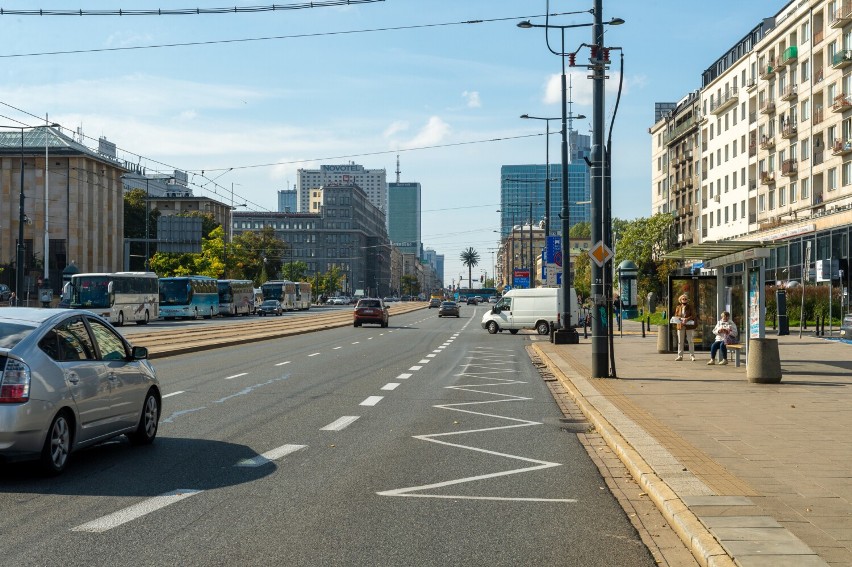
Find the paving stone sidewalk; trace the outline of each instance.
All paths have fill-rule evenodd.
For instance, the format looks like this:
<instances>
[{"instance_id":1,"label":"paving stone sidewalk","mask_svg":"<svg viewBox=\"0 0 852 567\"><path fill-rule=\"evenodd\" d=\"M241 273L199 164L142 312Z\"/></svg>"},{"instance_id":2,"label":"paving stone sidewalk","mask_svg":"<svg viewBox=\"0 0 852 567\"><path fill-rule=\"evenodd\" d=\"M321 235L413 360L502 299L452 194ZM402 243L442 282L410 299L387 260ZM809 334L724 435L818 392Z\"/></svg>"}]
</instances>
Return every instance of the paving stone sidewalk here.
<instances>
[{"instance_id":1,"label":"paving stone sidewalk","mask_svg":"<svg viewBox=\"0 0 852 567\"><path fill-rule=\"evenodd\" d=\"M675 361L675 354L657 353L657 328L642 338L640 323L625 321L623 336L616 335L614 343L618 379L590 379L591 341L581 337L580 345L554 345L533 335L533 350L550 366L583 410L703 565L777 566L852 565L852 345L820 338L806 331L801 339L796 328L787 336L777 337L782 365L782 383L774 385L748 383L745 365L708 366L709 352L698 352L696 361Z\"/></svg>"}]
</instances>

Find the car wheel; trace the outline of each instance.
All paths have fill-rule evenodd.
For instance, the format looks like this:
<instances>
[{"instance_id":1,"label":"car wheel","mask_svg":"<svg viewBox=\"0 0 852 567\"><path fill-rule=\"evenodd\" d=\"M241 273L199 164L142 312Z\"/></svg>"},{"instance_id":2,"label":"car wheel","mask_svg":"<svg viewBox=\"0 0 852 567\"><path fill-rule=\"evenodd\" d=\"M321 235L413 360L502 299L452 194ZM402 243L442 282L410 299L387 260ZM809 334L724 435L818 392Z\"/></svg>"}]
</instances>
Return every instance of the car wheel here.
<instances>
[{"instance_id":1,"label":"car wheel","mask_svg":"<svg viewBox=\"0 0 852 567\"><path fill-rule=\"evenodd\" d=\"M71 427L65 411L62 411L55 416L48 430L41 456L41 463L43 468L48 474L57 475L63 472L66 466L70 454L71 442Z\"/></svg>"},{"instance_id":2,"label":"car wheel","mask_svg":"<svg viewBox=\"0 0 852 567\"><path fill-rule=\"evenodd\" d=\"M511 329L509 330L510 334L514 335L518 333L518 329Z\"/></svg>"},{"instance_id":3,"label":"car wheel","mask_svg":"<svg viewBox=\"0 0 852 567\"><path fill-rule=\"evenodd\" d=\"M149 390L145 398L139 423L135 431L127 435L131 443L135 445L143 445L153 443L157 433L160 410L160 404L154 390Z\"/></svg>"},{"instance_id":4,"label":"car wheel","mask_svg":"<svg viewBox=\"0 0 852 567\"><path fill-rule=\"evenodd\" d=\"M137 326L138 325L144 325L148 324L150 319L148 310L146 310L144 314L144 318L141 320L136 321Z\"/></svg>"},{"instance_id":5,"label":"car wheel","mask_svg":"<svg viewBox=\"0 0 852 567\"><path fill-rule=\"evenodd\" d=\"M212 306L209 313L209 314L203 316L203 319L212 319L213 315L214 315Z\"/></svg>"},{"instance_id":6,"label":"car wheel","mask_svg":"<svg viewBox=\"0 0 852 567\"><path fill-rule=\"evenodd\" d=\"M441 318L442 316L443 315L439 314L438 317Z\"/></svg>"},{"instance_id":7,"label":"car wheel","mask_svg":"<svg viewBox=\"0 0 852 567\"><path fill-rule=\"evenodd\" d=\"M540 321L537 325L536 329L539 335L548 335L550 332L550 327L549 323L545 321Z\"/></svg>"},{"instance_id":8,"label":"car wheel","mask_svg":"<svg viewBox=\"0 0 852 567\"><path fill-rule=\"evenodd\" d=\"M492 321L490 321L487 325L487 330L489 334L495 334L498 332L499 328L496 322Z\"/></svg>"},{"instance_id":9,"label":"car wheel","mask_svg":"<svg viewBox=\"0 0 852 567\"><path fill-rule=\"evenodd\" d=\"M120 327L124 325L124 318L123 311L120 311L116 322L116 326Z\"/></svg>"}]
</instances>

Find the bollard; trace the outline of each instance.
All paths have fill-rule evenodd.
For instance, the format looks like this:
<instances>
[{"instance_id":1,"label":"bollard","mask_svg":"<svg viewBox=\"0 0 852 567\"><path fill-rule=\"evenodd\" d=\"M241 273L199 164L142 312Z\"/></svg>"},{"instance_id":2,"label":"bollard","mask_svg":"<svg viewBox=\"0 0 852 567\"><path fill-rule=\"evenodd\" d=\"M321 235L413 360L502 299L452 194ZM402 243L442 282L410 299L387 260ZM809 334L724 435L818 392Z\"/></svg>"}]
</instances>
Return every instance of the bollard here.
<instances>
[{"instance_id":1,"label":"bollard","mask_svg":"<svg viewBox=\"0 0 852 567\"><path fill-rule=\"evenodd\" d=\"M651 328L650 317L649 315L646 319L646 324L649 334L651 330Z\"/></svg>"},{"instance_id":2,"label":"bollard","mask_svg":"<svg viewBox=\"0 0 852 567\"><path fill-rule=\"evenodd\" d=\"M747 378L750 383L776 384L781 382L782 375L778 345L777 339L763 339L753 338L749 340L747 355Z\"/></svg>"},{"instance_id":3,"label":"bollard","mask_svg":"<svg viewBox=\"0 0 852 567\"><path fill-rule=\"evenodd\" d=\"M659 354L665 354L669 352L669 327L663 324L658 326L657 350Z\"/></svg>"},{"instance_id":4,"label":"bollard","mask_svg":"<svg viewBox=\"0 0 852 567\"><path fill-rule=\"evenodd\" d=\"M646 337L645 328L645 322L643 319L641 323L642 334L642 338L644 338Z\"/></svg>"}]
</instances>

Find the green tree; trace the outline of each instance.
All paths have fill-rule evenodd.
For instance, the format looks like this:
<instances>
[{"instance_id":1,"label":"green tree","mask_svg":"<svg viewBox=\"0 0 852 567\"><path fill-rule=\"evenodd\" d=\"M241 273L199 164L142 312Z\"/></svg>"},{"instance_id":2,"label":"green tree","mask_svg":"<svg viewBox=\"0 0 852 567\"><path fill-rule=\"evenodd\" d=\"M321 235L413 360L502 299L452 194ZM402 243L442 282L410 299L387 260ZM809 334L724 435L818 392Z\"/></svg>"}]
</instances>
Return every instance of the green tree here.
<instances>
[{"instance_id":1,"label":"green tree","mask_svg":"<svg viewBox=\"0 0 852 567\"><path fill-rule=\"evenodd\" d=\"M151 258L150 268L162 277L168 277L186 275L204 275L218 279L224 268L222 258L222 251L223 229L218 225L211 233L209 238L202 238L202 252L198 254L184 253L162 253L158 252Z\"/></svg>"},{"instance_id":2,"label":"green tree","mask_svg":"<svg viewBox=\"0 0 852 567\"><path fill-rule=\"evenodd\" d=\"M613 232L616 245L614 264L616 268L623 260L632 260L638 268L638 281L637 286L639 297L643 297L652 290L660 297L664 297L666 293L668 277L677 267L677 262L673 260L664 260L663 255L670 250L670 235L673 224L673 217L669 214L657 214L651 217L640 218L617 224L613 222Z\"/></svg>"},{"instance_id":3,"label":"green tree","mask_svg":"<svg viewBox=\"0 0 852 567\"><path fill-rule=\"evenodd\" d=\"M418 295L420 292L420 285L416 277L410 274L401 276L400 281L401 288L404 295Z\"/></svg>"},{"instance_id":4,"label":"green tree","mask_svg":"<svg viewBox=\"0 0 852 567\"><path fill-rule=\"evenodd\" d=\"M287 244L275 236L274 230L270 227L265 227L259 231L248 231L235 236L228 247L228 255L229 273L234 277L239 277L253 280L256 286L268 280L278 277L282 266L282 258L287 248ZM233 258L233 272L231 268L231 258Z\"/></svg>"},{"instance_id":5,"label":"green tree","mask_svg":"<svg viewBox=\"0 0 852 567\"><path fill-rule=\"evenodd\" d=\"M579 222L572 226L569 230L569 237L572 238L583 239L587 239L591 237L591 223L584 221L583 222Z\"/></svg>"},{"instance_id":6,"label":"green tree","mask_svg":"<svg viewBox=\"0 0 852 567\"><path fill-rule=\"evenodd\" d=\"M583 253L575 257L572 261L574 268L573 280L572 282L576 292L583 297L589 297L591 292L591 260L588 254Z\"/></svg>"},{"instance_id":7,"label":"green tree","mask_svg":"<svg viewBox=\"0 0 852 567\"><path fill-rule=\"evenodd\" d=\"M217 227L222 225L216 221L214 215L211 213L207 213L200 211L189 211L187 212L179 213L175 216L191 218L202 218L202 238L208 238L212 231Z\"/></svg>"},{"instance_id":8,"label":"green tree","mask_svg":"<svg viewBox=\"0 0 852 567\"><path fill-rule=\"evenodd\" d=\"M308 268L307 264L302 261L298 261L294 262L288 262L284 264L281 270L284 278L291 281L305 281Z\"/></svg>"},{"instance_id":9,"label":"green tree","mask_svg":"<svg viewBox=\"0 0 852 567\"><path fill-rule=\"evenodd\" d=\"M460 253L460 258L464 266L468 267L469 271L469 288L472 289L472 269L478 265L480 260L479 253L471 247L470 247Z\"/></svg>"},{"instance_id":10,"label":"green tree","mask_svg":"<svg viewBox=\"0 0 852 567\"><path fill-rule=\"evenodd\" d=\"M326 295L327 296L332 296L342 289L342 285L345 275L341 268L332 265L324 274L318 275L315 279L318 285L317 293Z\"/></svg>"}]
</instances>

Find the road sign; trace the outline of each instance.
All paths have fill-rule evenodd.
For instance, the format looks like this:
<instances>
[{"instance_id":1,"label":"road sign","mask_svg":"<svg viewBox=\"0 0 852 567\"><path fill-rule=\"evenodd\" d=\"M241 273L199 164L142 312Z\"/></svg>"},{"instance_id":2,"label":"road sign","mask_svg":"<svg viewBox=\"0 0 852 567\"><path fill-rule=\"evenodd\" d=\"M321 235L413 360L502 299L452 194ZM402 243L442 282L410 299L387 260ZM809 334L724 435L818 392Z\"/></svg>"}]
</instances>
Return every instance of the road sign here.
<instances>
[{"instance_id":1,"label":"road sign","mask_svg":"<svg viewBox=\"0 0 852 567\"><path fill-rule=\"evenodd\" d=\"M605 263L613 257L613 253L602 241L598 241L588 252L589 257L596 263L598 267L603 267Z\"/></svg>"}]
</instances>

